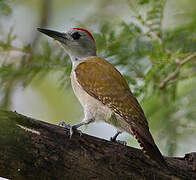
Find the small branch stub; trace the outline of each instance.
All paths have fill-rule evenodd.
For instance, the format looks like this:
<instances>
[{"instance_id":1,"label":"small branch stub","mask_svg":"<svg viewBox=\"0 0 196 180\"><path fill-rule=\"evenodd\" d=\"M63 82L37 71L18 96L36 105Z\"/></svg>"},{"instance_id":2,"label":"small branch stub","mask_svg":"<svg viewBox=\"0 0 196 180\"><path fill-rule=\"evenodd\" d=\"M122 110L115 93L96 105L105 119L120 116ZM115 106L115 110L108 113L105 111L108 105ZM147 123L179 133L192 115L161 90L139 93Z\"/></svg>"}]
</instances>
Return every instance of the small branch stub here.
<instances>
[{"instance_id":1,"label":"small branch stub","mask_svg":"<svg viewBox=\"0 0 196 180\"><path fill-rule=\"evenodd\" d=\"M170 81L176 78L177 78L178 74L179 75L181 67L190 61L196 58L196 53L193 54L185 58L184 60L180 61L179 60L176 62L178 66L174 72L168 76L160 83L159 87L160 89L164 89L169 82Z\"/></svg>"}]
</instances>

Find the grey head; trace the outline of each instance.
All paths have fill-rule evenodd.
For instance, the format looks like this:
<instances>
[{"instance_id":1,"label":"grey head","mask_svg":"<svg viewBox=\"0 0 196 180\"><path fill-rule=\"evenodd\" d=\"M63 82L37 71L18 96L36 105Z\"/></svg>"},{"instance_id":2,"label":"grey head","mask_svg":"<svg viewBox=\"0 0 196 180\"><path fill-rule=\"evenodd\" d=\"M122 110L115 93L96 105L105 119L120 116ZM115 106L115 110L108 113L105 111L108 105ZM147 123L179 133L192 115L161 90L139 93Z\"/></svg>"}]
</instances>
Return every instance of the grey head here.
<instances>
[{"instance_id":1,"label":"grey head","mask_svg":"<svg viewBox=\"0 0 196 180\"><path fill-rule=\"evenodd\" d=\"M73 28L70 30L64 33L51 30L42 28L38 28L38 32L39 31L51 37L61 43L61 44L69 55L71 57L72 61L78 60L91 56L96 56L96 50L95 41L93 37L90 32L85 29L79 28Z\"/></svg>"}]
</instances>

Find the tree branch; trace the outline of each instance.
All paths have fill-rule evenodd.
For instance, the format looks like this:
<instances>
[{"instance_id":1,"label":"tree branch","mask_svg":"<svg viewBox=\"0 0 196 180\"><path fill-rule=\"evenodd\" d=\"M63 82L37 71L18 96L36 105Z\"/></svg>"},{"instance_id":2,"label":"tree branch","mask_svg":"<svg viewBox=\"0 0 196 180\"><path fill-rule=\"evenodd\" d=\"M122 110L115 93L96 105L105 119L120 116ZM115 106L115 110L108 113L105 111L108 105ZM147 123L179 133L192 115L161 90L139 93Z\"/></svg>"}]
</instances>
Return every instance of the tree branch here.
<instances>
[{"instance_id":1,"label":"tree branch","mask_svg":"<svg viewBox=\"0 0 196 180\"><path fill-rule=\"evenodd\" d=\"M168 168L159 167L156 163L146 158L142 151L138 149L118 144L94 137L84 134L80 137L77 133L73 135L72 139L69 138L69 130L61 127L44 122L32 119L16 113L17 112L0 111L0 176L12 179L37 179L86 179L123 179L152 180L157 179L161 180L172 179L196 179L196 172L192 170L195 168L195 157L194 153L186 155L185 158L165 158L168 164Z\"/></svg>"},{"instance_id":2,"label":"tree branch","mask_svg":"<svg viewBox=\"0 0 196 180\"><path fill-rule=\"evenodd\" d=\"M167 77L160 83L159 88L161 89L165 88L169 81L175 79L178 75L182 66L188 62L194 59L195 57L196 59L196 53L195 53L191 55L184 59L185 60L179 61L177 62L178 66L174 72Z\"/></svg>"}]
</instances>

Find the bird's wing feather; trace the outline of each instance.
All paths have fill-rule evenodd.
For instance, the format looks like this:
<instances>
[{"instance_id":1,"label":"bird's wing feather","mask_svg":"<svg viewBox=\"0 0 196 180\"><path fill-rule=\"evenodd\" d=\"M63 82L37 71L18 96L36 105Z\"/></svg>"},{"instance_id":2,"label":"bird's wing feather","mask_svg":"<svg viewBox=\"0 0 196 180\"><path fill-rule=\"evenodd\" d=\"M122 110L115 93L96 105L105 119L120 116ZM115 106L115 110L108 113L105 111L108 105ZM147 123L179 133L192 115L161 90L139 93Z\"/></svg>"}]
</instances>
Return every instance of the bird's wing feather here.
<instances>
[{"instance_id":1,"label":"bird's wing feather","mask_svg":"<svg viewBox=\"0 0 196 180\"><path fill-rule=\"evenodd\" d=\"M101 58L97 57L90 57L89 59L81 63L76 67L75 71L77 80L81 86L88 94L101 101L105 105L112 109L116 113L120 115L130 126L128 132L132 133L136 138L142 147L146 151L149 156L156 161L161 160L162 156L159 150L155 144L153 139L149 131L148 124L146 118L142 109L137 100L133 95L127 83L123 77L120 73L115 67L105 60Z\"/></svg>"},{"instance_id":2,"label":"bird's wing feather","mask_svg":"<svg viewBox=\"0 0 196 180\"><path fill-rule=\"evenodd\" d=\"M143 111L136 98L132 94L128 85L124 78L116 68L105 60L101 58L96 57L92 57L88 59L90 60L85 61L78 65L75 71L77 80L84 90L89 94L99 100L105 105L111 108L115 112L125 119L129 120L131 125L137 118L137 123L142 125L148 127L148 123L147 122Z\"/></svg>"}]
</instances>

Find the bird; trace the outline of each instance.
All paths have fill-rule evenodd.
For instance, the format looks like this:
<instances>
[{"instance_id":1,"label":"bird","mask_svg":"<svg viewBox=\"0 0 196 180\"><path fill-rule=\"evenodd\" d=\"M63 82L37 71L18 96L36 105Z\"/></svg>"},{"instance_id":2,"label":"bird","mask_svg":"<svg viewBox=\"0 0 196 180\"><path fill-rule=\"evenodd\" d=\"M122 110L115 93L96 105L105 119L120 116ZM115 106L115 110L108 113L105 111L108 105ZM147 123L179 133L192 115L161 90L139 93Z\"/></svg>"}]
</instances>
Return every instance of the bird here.
<instances>
[{"instance_id":1,"label":"bird","mask_svg":"<svg viewBox=\"0 0 196 180\"><path fill-rule=\"evenodd\" d=\"M44 28L37 28L38 31L52 38L60 43L70 57L72 64L72 71L70 77L73 90L83 108L84 116L83 120L79 123L71 126L67 125L63 122L59 123L70 129L70 136L80 127L95 121L103 121L112 125L117 129L117 133L110 139L115 142L118 135L124 132L126 132L134 136L137 140L143 151L146 156L162 166L166 166L166 162L154 141L154 140L150 132L147 120L143 110L136 98L131 91L129 86L125 79L122 75L113 65L103 58L97 56L95 40L93 36L88 30L81 28L73 28L65 32L61 32Z\"/></svg>"}]
</instances>

